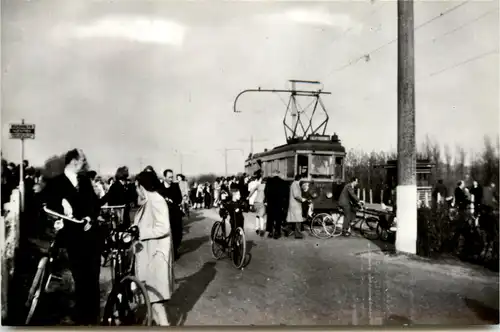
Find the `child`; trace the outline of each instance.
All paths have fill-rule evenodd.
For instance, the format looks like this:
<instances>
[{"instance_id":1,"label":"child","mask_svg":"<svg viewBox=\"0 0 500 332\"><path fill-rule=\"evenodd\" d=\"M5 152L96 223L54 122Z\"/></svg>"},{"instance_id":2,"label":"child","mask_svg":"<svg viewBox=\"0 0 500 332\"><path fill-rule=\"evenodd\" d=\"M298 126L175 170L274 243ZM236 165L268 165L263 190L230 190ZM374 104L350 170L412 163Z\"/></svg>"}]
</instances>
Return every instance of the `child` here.
<instances>
[{"instance_id":1,"label":"child","mask_svg":"<svg viewBox=\"0 0 500 332\"><path fill-rule=\"evenodd\" d=\"M234 183L230 190L231 192L231 200L227 203L225 207L229 215L230 229L230 235L232 231L239 227L244 228L244 224L243 207L240 199L241 195L239 189ZM225 234L225 229L224 232Z\"/></svg>"}]
</instances>

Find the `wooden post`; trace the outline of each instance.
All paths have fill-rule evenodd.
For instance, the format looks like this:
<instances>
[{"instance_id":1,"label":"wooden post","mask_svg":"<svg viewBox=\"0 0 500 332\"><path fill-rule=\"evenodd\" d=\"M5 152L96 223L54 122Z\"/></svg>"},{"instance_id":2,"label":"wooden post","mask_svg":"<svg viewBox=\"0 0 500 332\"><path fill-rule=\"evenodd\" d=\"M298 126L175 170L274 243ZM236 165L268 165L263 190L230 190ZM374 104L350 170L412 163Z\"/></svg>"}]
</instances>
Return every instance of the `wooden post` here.
<instances>
[{"instance_id":1,"label":"wooden post","mask_svg":"<svg viewBox=\"0 0 500 332\"><path fill-rule=\"evenodd\" d=\"M358 187L357 192L357 196L360 197L360 190Z\"/></svg>"},{"instance_id":2,"label":"wooden post","mask_svg":"<svg viewBox=\"0 0 500 332\"><path fill-rule=\"evenodd\" d=\"M381 199L381 202L379 203L384 203L384 191L382 188L381 193L381 197L380 195Z\"/></svg>"},{"instance_id":3,"label":"wooden post","mask_svg":"<svg viewBox=\"0 0 500 332\"><path fill-rule=\"evenodd\" d=\"M404 253L416 254L417 242L417 211L416 207L417 197L416 172L415 114L415 89L414 84L415 80L414 51L414 5L413 0L398 0L398 104L398 158L397 169L398 175L397 198L397 210L398 230L396 238L396 250Z\"/></svg>"},{"instance_id":4,"label":"wooden post","mask_svg":"<svg viewBox=\"0 0 500 332\"><path fill-rule=\"evenodd\" d=\"M437 196L437 200L436 198L437 202L437 206L438 205L441 203L442 197L441 199L441 195L438 191Z\"/></svg>"},{"instance_id":5,"label":"wooden post","mask_svg":"<svg viewBox=\"0 0 500 332\"><path fill-rule=\"evenodd\" d=\"M364 187L362 191L363 201L366 202L366 190Z\"/></svg>"},{"instance_id":6,"label":"wooden post","mask_svg":"<svg viewBox=\"0 0 500 332\"><path fill-rule=\"evenodd\" d=\"M369 190L369 196L370 204L373 204L373 193L371 187Z\"/></svg>"},{"instance_id":7,"label":"wooden post","mask_svg":"<svg viewBox=\"0 0 500 332\"><path fill-rule=\"evenodd\" d=\"M429 196L427 190L424 194L424 205L425 207L429 207Z\"/></svg>"}]
</instances>

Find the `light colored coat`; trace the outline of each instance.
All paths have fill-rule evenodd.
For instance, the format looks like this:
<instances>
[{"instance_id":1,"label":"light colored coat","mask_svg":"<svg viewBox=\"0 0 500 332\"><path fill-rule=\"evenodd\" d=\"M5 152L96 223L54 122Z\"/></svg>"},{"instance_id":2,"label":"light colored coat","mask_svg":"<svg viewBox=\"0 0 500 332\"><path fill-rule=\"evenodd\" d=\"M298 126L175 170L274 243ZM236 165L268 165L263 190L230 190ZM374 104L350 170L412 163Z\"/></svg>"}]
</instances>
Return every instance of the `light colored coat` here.
<instances>
[{"instance_id":1,"label":"light colored coat","mask_svg":"<svg viewBox=\"0 0 500 332\"><path fill-rule=\"evenodd\" d=\"M294 223L303 222L302 211L302 193L299 181L293 181L290 188L289 204L287 218L287 222Z\"/></svg>"},{"instance_id":2,"label":"light colored coat","mask_svg":"<svg viewBox=\"0 0 500 332\"><path fill-rule=\"evenodd\" d=\"M136 275L141 281L145 281L148 289L151 302L166 300L170 299L174 290L173 250L168 207L166 202L161 195L156 192L149 192L145 191L145 200L139 203L141 206L136 215L134 223L139 228L141 245L136 254Z\"/></svg>"}]
</instances>

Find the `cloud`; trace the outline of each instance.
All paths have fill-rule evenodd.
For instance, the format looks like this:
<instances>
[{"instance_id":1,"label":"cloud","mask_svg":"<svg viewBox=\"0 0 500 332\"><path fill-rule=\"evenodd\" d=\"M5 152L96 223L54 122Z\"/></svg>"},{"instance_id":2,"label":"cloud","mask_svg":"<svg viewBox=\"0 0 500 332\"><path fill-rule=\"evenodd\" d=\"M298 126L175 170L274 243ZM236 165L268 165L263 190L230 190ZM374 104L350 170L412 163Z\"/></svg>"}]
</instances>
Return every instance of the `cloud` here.
<instances>
[{"instance_id":1,"label":"cloud","mask_svg":"<svg viewBox=\"0 0 500 332\"><path fill-rule=\"evenodd\" d=\"M340 28L341 30L352 29L359 30L362 28L362 24L355 21L347 14L330 13L323 8L308 9L300 8L294 8L281 13L276 13L265 15L261 15L260 18L270 21L277 22L281 22L285 21L300 24L316 26L326 26Z\"/></svg>"},{"instance_id":2,"label":"cloud","mask_svg":"<svg viewBox=\"0 0 500 332\"><path fill-rule=\"evenodd\" d=\"M69 30L71 36L78 39L99 38L119 39L145 43L162 44L166 44L174 46L182 46L186 32L186 28L182 25L173 21L162 19L155 19L137 16L108 16L95 21L90 24L76 27ZM66 27L59 27L57 32L65 34L64 31L68 31Z\"/></svg>"}]
</instances>

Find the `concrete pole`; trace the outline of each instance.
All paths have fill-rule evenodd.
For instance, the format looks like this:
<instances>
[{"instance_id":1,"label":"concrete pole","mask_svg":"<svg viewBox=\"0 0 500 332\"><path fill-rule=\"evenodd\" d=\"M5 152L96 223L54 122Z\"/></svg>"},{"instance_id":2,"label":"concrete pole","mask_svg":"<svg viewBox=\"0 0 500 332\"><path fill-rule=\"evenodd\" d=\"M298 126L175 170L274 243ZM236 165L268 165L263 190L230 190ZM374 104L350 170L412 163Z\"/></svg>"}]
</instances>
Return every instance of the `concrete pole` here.
<instances>
[{"instance_id":1,"label":"concrete pole","mask_svg":"<svg viewBox=\"0 0 500 332\"><path fill-rule=\"evenodd\" d=\"M416 254L417 244L417 211L416 206L417 198L416 175L416 153L415 130L414 59L414 7L413 0L398 0L398 159L397 168L398 172L397 201L397 210L398 230L396 240L396 250L404 253Z\"/></svg>"},{"instance_id":2,"label":"concrete pole","mask_svg":"<svg viewBox=\"0 0 500 332\"><path fill-rule=\"evenodd\" d=\"M366 190L367 189L363 188L362 193L363 201L366 202Z\"/></svg>"},{"instance_id":3,"label":"concrete pole","mask_svg":"<svg viewBox=\"0 0 500 332\"><path fill-rule=\"evenodd\" d=\"M381 200L380 198L381 202L379 203L383 203L384 201L383 197L384 199L384 190L381 190Z\"/></svg>"},{"instance_id":4,"label":"concrete pole","mask_svg":"<svg viewBox=\"0 0 500 332\"><path fill-rule=\"evenodd\" d=\"M373 204L373 194L372 189L369 189L369 196L370 204Z\"/></svg>"}]
</instances>

